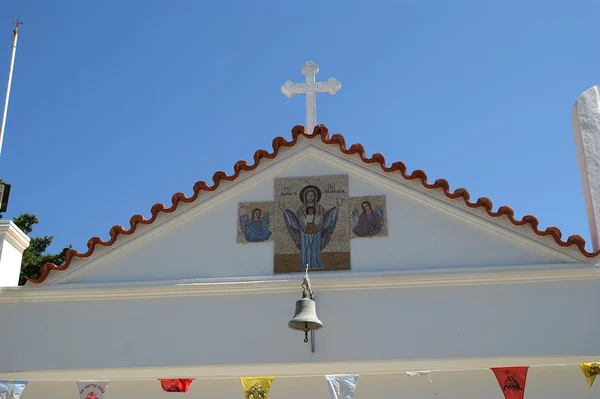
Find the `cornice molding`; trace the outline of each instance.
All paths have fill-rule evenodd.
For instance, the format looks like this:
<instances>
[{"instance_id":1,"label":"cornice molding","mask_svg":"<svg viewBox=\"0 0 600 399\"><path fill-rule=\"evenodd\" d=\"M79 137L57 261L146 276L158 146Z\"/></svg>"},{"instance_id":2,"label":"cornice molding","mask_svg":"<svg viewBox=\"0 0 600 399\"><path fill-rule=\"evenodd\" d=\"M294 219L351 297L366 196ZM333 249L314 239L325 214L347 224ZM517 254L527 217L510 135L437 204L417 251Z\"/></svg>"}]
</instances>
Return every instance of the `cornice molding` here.
<instances>
[{"instance_id":1,"label":"cornice molding","mask_svg":"<svg viewBox=\"0 0 600 399\"><path fill-rule=\"evenodd\" d=\"M22 252L29 246L30 242L30 238L20 229L11 221L0 221L0 238L5 239L21 252Z\"/></svg>"},{"instance_id":2,"label":"cornice molding","mask_svg":"<svg viewBox=\"0 0 600 399\"><path fill-rule=\"evenodd\" d=\"M58 266L47 262L42 268L40 277L29 282L38 284L43 282L58 271L66 271L71 265L71 260L90 258L98 246L98 252L117 244L119 236L132 236L138 230L146 230L142 227L152 225L165 214L177 213L178 206L191 205L203 194L221 192L220 187L226 187L233 183L237 183L242 175L253 174L260 168L260 164L276 159L278 163L283 154L309 139L311 146L323 146L330 153L335 152L338 157L346 157L351 163L375 170L378 175L391 175L407 186L421 185L416 189L422 193L426 191L429 197L441 199L446 203L454 201L454 207L468 208L472 214L489 219L499 218L505 227L511 224L510 229L522 236L535 239L525 245L536 247L540 250L549 252L549 248L554 248L553 255L559 255L566 263L576 260L594 262L599 254L588 252L585 248L585 241L581 236L575 235L563 240L561 231L556 227L549 227L544 230L539 230L539 221L533 215L527 215L520 219L515 218L513 209L504 205L494 211L490 199L483 197L473 202L467 190L462 188L451 190L447 180L438 179L432 183L428 182L425 172L417 170L408 173L406 166L401 162L395 162L388 166L384 157L378 152L368 158L361 144L354 144L348 147L343 136L337 133L330 137L327 128L323 125L319 125L311 132L306 132L303 126L295 126L292 130L292 141L280 137L274 138L272 152L261 150L255 151L253 164L240 160L234 166L234 174L228 175L222 171L215 172L212 186L202 181L195 183L193 195L189 198L183 193L173 194L171 206L156 203L151 209L151 216L148 220L142 215L134 215L130 220L129 229L119 225L113 226L109 232L110 238L107 242L99 237L93 237L88 242L88 250L84 253L74 250L67 252L64 265ZM50 282L65 281L57 277ZM522 232L523 228L529 229L528 233ZM91 264L85 262L79 266Z\"/></svg>"},{"instance_id":3,"label":"cornice molding","mask_svg":"<svg viewBox=\"0 0 600 399\"><path fill-rule=\"evenodd\" d=\"M292 274L236 278L220 278L167 281L94 284L63 284L0 288L0 304L75 301L136 299L145 298L172 298L176 297L253 294L269 294L301 292L302 274ZM498 267L484 267L438 270L413 270L386 272L321 272L310 275L313 289L318 292L332 291L393 289L439 287L471 286L475 285L541 283L600 280L600 269L587 264L571 264Z\"/></svg>"},{"instance_id":4,"label":"cornice molding","mask_svg":"<svg viewBox=\"0 0 600 399\"><path fill-rule=\"evenodd\" d=\"M59 370L11 371L0 371L0 379L53 382L70 382L78 380L156 380L160 378L232 379L237 379L241 376L264 375L274 375L278 378L311 377L342 373L373 374L401 374L407 371L429 370L434 373L459 370L465 372L515 364L525 364L531 367L578 367L578 363L597 361L598 355L583 355L581 356L534 356L492 357L452 359L407 359L375 361L362 360L350 361L259 364L187 366L165 367L135 367L104 369Z\"/></svg>"},{"instance_id":5,"label":"cornice molding","mask_svg":"<svg viewBox=\"0 0 600 399\"><path fill-rule=\"evenodd\" d=\"M386 188L400 196L466 224L478 229L482 229L509 243L567 263L576 262L595 263L596 259L586 258L574 246L568 247L556 246L552 238L548 236L541 237L529 229L516 227L505 217L490 218L482 208L470 208L462 206L455 200L447 198L442 191L424 188L418 180L406 180L398 174L382 171L378 164L365 165L360 158L341 154L335 145L327 144L300 136L296 145L290 148L283 148L276 159L265 159L250 173L241 173L235 182L224 183L214 192L202 192L193 203L183 203L168 217L159 218L151 224L140 227L135 235L121 237L112 246L98 248L93 256L86 258L75 258L67 271L59 273L54 272L50 273L44 283L48 284L67 283L82 275L88 270L110 264L111 260L152 240L210 211L224 201L242 193L252 185L264 180L277 177L282 169L286 169L307 159L314 159L346 171L358 178L362 178Z\"/></svg>"}]
</instances>

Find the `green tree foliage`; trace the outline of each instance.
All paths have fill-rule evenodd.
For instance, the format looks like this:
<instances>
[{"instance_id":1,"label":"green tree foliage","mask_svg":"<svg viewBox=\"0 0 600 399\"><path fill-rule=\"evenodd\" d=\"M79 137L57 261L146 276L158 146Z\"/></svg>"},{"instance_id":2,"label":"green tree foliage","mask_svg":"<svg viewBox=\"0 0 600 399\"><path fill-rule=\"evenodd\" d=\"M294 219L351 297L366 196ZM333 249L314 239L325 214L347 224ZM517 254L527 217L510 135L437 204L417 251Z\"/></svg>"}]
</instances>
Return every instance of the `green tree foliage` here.
<instances>
[{"instance_id":1,"label":"green tree foliage","mask_svg":"<svg viewBox=\"0 0 600 399\"><path fill-rule=\"evenodd\" d=\"M31 237L30 246L24 251L23 255L19 285L23 285L27 281L25 276L31 279L35 279L39 277L41 268L45 263L50 262L58 266L64 264L66 252L71 249L71 245L64 248L57 254L52 254L46 253L47 248L51 245L54 236L34 237ZM33 228L39 221L36 215L24 213L14 218L13 221L22 231L28 235L33 232Z\"/></svg>"}]
</instances>

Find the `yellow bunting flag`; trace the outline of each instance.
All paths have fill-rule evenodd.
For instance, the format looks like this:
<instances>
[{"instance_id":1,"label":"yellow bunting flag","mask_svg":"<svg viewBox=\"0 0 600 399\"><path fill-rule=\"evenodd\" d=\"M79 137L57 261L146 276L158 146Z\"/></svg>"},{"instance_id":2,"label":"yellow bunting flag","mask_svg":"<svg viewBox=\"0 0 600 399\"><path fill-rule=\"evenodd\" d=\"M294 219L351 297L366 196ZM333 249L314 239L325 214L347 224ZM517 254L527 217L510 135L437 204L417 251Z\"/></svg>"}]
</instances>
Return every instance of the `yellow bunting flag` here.
<instances>
[{"instance_id":1,"label":"yellow bunting flag","mask_svg":"<svg viewBox=\"0 0 600 399\"><path fill-rule=\"evenodd\" d=\"M579 364L579 365L583 372L587 380L590 390L593 390L592 386L596 377L596 376L600 374L600 363L592 362L594 363L585 363Z\"/></svg>"},{"instance_id":2,"label":"yellow bunting flag","mask_svg":"<svg viewBox=\"0 0 600 399\"><path fill-rule=\"evenodd\" d=\"M265 376L267 377L244 377L240 378L243 388L246 399L267 399L268 394L270 390L272 382L275 377Z\"/></svg>"}]
</instances>

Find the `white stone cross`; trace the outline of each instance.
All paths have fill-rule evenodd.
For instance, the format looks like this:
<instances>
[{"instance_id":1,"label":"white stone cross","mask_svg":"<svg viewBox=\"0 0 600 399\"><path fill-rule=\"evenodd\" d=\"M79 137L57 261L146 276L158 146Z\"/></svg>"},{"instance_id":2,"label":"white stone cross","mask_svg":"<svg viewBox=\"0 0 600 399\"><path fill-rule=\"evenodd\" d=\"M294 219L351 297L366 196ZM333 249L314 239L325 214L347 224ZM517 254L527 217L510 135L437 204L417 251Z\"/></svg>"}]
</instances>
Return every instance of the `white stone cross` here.
<instances>
[{"instance_id":1,"label":"white stone cross","mask_svg":"<svg viewBox=\"0 0 600 399\"><path fill-rule=\"evenodd\" d=\"M290 98L295 94L306 94L306 125L307 133L312 134L316 123L316 92L328 92L333 95L341 88L341 83L334 78L329 78L327 82L315 82L315 75L319 70L319 66L309 60L302 68L302 72L306 77L306 83L294 83L291 81L286 81L281 90L286 97Z\"/></svg>"}]
</instances>

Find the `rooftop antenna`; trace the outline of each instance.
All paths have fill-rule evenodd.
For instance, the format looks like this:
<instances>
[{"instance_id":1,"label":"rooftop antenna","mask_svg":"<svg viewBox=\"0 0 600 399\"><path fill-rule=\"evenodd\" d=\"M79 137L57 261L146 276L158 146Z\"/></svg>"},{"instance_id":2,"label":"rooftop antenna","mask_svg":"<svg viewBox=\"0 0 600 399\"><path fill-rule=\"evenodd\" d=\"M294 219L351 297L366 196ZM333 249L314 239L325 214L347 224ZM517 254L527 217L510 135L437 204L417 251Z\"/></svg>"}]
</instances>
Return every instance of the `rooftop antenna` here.
<instances>
[{"instance_id":1,"label":"rooftop antenna","mask_svg":"<svg viewBox=\"0 0 600 399\"><path fill-rule=\"evenodd\" d=\"M9 100L12 80L12 75L14 64L18 35L19 25L24 23L17 18L15 22L11 22L16 25L15 29L13 31L13 36L12 51L9 69L8 76L8 81L6 91L4 106L1 125L0 130L0 151L1 153L4 136L8 107Z\"/></svg>"}]
</instances>

